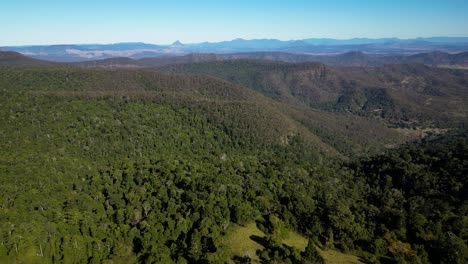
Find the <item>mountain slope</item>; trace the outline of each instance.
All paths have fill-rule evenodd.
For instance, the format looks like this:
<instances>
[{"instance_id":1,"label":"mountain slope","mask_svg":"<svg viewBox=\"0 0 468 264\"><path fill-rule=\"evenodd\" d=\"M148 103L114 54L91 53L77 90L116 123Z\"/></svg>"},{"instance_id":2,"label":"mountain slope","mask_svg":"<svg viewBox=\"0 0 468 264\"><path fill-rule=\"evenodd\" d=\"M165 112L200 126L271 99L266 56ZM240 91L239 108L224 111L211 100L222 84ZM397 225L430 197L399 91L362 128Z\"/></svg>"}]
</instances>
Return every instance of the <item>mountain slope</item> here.
<instances>
[{"instance_id":1,"label":"mountain slope","mask_svg":"<svg viewBox=\"0 0 468 264\"><path fill-rule=\"evenodd\" d=\"M256 146L283 145L296 136L309 143L316 151L333 155L340 153L345 156L352 155L362 150L375 150L400 138L397 133L380 124L364 118L347 118L338 114L331 113L282 104L247 88L205 75L188 76L157 73L153 71L124 69L120 70L84 69L69 67L40 68L2 68L0 72L1 85L40 96L58 96L64 100L68 97L73 98L127 98L138 100L148 100L193 109L222 128L227 129L235 142L243 142L251 147ZM355 131L367 134L364 129L372 127L372 131L381 131L363 140Z\"/></svg>"},{"instance_id":2,"label":"mountain slope","mask_svg":"<svg viewBox=\"0 0 468 264\"><path fill-rule=\"evenodd\" d=\"M429 65L437 66L437 65L441 66L445 65L464 66L468 66L468 52L457 53L455 54L451 54L443 52L434 52L430 53L424 53L412 55L404 58L406 63L419 63Z\"/></svg>"},{"instance_id":3,"label":"mountain slope","mask_svg":"<svg viewBox=\"0 0 468 264\"><path fill-rule=\"evenodd\" d=\"M52 65L55 63L39 60L33 59L16 52L8 51L1 51L0 49L0 65L8 65L35 66L43 66Z\"/></svg>"},{"instance_id":4,"label":"mountain slope","mask_svg":"<svg viewBox=\"0 0 468 264\"><path fill-rule=\"evenodd\" d=\"M242 59L265 60L288 62L292 63L311 62L319 62L331 66L380 66L388 64L411 64L415 63L433 66L468 66L468 52L454 53L452 54L438 51L427 53L420 53L412 55L403 55L395 54L391 55L373 54L366 53L355 51L338 54L320 55L299 54L280 52L252 52L244 53L220 54L219 57L229 60L234 59Z\"/></svg>"},{"instance_id":5,"label":"mountain slope","mask_svg":"<svg viewBox=\"0 0 468 264\"><path fill-rule=\"evenodd\" d=\"M281 102L296 105L301 105L334 111L349 112L360 115L382 118L396 124L432 125L447 126L452 121L467 118L468 78L468 71L432 68L422 65L392 65L368 68L357 67L341 68L333 68L317 63L290 64L286 63L243 60L208 62L173 66L169 66L160 70L168 72L199 74L207 74L225 79L253 89Z\"/></svg>"}]
</instances>

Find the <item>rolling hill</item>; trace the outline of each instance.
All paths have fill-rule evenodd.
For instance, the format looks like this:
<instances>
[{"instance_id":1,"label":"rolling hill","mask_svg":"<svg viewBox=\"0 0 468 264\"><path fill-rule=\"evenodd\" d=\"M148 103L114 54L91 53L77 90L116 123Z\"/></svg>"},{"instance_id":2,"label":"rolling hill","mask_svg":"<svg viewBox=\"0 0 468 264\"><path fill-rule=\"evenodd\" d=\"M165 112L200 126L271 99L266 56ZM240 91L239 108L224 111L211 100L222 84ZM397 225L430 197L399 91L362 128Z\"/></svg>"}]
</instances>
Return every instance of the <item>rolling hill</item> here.
<instances>
[{"instance_id":1,"label":"rolling hill","mask_svg":"<svg viewBox=\"0 0 468 264\"><path fill-rule=\"evenodd\" d=\"M34 59L23 55L17 52L9 51L1 51L0 49L0 65L4 65L29 66L42 66L53 65L56 63L51 62Z\"/></svg>"},{"instance_id":2,"label":"rolling hill","mask_svg":"<svg viewBox=\"0 0 468 264\"><path fill-rule=\"evenodd\" d=\"M3 67L0 74L1 86L40 96L58 96L62 98L135 98L139 100L147 100L173 105L192 108L208 119L227 130L241 142L249 142L252 146L261 145L283 145L292 137L299 135L304 140L309 141L312 146L320 152L335 155L339 153L345 156L368 150L377 150L385 145L403 139L398 134L380 123L360 117L327 112L279 102L248 88L206 75L184 75L164 74L149 70L125 69L110 70L102 69L84 69L68 66L33 68L19 68ZM361 138L362 133L369 135L365 138Z\"/></svg>"},{"instance_id":3,"label":"rolling hill","mask_svg":"<svg viewBox=\"0 0 468 264\"><path fill-rule=\"evenodd\" d=\"M133 59L125 57L104 59L104 60L89 61L74 63L72 65L84 67L92 67L115 68L156 68L171 65L191 63L199 62L223 60L223 57L221 55L211 54L189 54L181 56L169 56L154 58L149 58Z\"/></svg>"},{"instance_id":4,"label":"rolling hill","mask_svg":"<svg viewBox=\"0 0 468 264\"><path fill-rule=\"evenodd\" d=\"M169 66L160 70L167 72L198 74L206 74L219 77L255 90L284 103L304 106L332 111L348 112L363 116L377 117L398 125L449 126L452 121L465 119L467 115L467 88L468 72L461 70L443 69L414 64L399 64L376 67L356 67L334 68L317 63L310 63L292 64L277 62L267 62L247 60L208 62Z\"/></svg>"},{"instance_id":5,"label":"rolling hill","mask_svg":"<svg viewBox=\"0 0 468 264\"><path fill-rule=\"evenodd\" d=\"M211 61L234 60L244 59L285 62L292 63L315 62L319 62L329 66L345 66L372 67L390 64L423 64L431 66L453 66L464 67L468 66L468 52L452 54L441 52L422 53L411 55L384 55L368 54L360 52L349 52L340 54L322 55L317 55L299 54L280 52L245 52L241 53L218 54L196 53L179 56L169 56L154 58L142 58L138 59L120 58L112 58L103 60L80 62L75 65L87 67L145 67L156 68L176 64L180 64Z\"/></svg>"}]
</instances>

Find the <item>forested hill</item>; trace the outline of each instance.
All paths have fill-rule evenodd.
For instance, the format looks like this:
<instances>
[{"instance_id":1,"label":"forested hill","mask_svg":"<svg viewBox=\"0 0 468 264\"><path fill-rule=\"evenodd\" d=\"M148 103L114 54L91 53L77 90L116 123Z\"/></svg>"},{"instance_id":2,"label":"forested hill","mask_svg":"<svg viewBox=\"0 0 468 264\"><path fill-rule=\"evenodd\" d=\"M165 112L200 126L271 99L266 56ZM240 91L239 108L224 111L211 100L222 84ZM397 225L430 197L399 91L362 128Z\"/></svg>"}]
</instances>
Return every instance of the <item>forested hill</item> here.
<instances>
[{"instance_id":1,"label":"forested hill","mask_svg":"<svg viewBox=\"0 0 468 264\"><path fill-rule=\"evenodd\" d=\"M260 144L265 145L284 144L293 137L299 137L310 143L315 150L334 156L340 153L346 156L360 152L374 151L386 145L401 142L404 138L393 130L388 128L382 123L361 117L331 113L282 104L250 89L205 75L189 76L159 73L154 71L121 69L122 70L85 69L70 67L30 67L16 68L4 67L0 73L1 85L17 92L23 92L30 96L34 95L98 99L126 98L189 108L192 111L198 111L208 119L224 129L229 130L233 137L243 136L242 143L250 142L251 149Z\"/></svg>"},{"instance_id":2,"label":"forested hill","mask_svg":"<svg viewBox=\"0 0 468 264\"><path fill-rule=\"evenodd\" d=\"M1 51L0 49L0 65L19 66L17 65L26 66L44 66L53 65L57 63L34 59L23 55L17 52L7 51Z\"/></svg>"},{"instance_id":3,"label":"forested hill","mask_svg":"<svg viewBox=\"0 0 468 264\"><path fill-rule=\"evenodd\" d=\"M438 51L408 55L390 54L392 55L372 54L356 51L352 51L339 54L315 55L278 52L252 52L225 54L217 56L225 60L242 59L267 60L293 63L314 62L319 62L331 66L359 66L361 67L380 66L388 64L413 64L415 63L433 66L457 66L464 67L468 66L468 52L454 53L454 54Z\"/></svg>"},{"instance_id":4,"label":"forested hill","mask_svg":"<svg viewBox=\"0 0 468 264\"><path fill-rule=\"evenodd\" d=\"M370 68L360 67L338 68L329 67L319 63L303 63L295 64L275 62L244 60L225 61L194 63L170 66L160 69L165 72L213 75L250 88L279 101L290 104L307 106L312 108L344 113L352 113L357 115L383 119L398 126L409 127L422 126L451 127L455 121L465 120L468 115L468 71L460 70L434 68L418 64L396 64Z\"/></svg>"},{"instance_id":5,"label":"forested hill","mask_svg":"<svg viewBox=\"0 0 468 264\"><path fill-rule=\"evenodd\" d=\"M404 137L378 120L342 112L335 113L278 101L252 89L208 75L178 75L138 69L87 69L56 65L46 67L0 66L0 262L11 263L222 263L250 262L273 263L323 263L328 257L320 252L341 251L359 256L363 261L387 263L463 263L467 261L466 213L467 133L463 127L453 128L443 135L433 135L420 142L403 144ZM253 226L255 232L246 234L245 244L256 245L246 251L238 252L232 235Z\"/></svg>"},{"instance_id":6,"label":"forested hill","mask_svg":"<svg viewBox=\"0 0 468 264\"><path fill-rule=\"evenodd\" d=\"M389 55L371 54L355 51L340 54L314 55L297 53L275 52L247 52L222 54L208 53L192 53L187 55L141 58L116 57L99 60L85 61L73 63L73 65L88 67L145 67L154 68L177 64L181 64L201 62L241 60L239 59L274 61L292 63L319 62L329 66L338 67L349 66L366 67L372 67L381 66L389 64L423 64L428 66L441 67L458 67L462 68L468 66L468 52L454 53L454 54L437 51L426 53L421 53L410 55L403 55L395 54Z\"/></svg>"}]
</instances>

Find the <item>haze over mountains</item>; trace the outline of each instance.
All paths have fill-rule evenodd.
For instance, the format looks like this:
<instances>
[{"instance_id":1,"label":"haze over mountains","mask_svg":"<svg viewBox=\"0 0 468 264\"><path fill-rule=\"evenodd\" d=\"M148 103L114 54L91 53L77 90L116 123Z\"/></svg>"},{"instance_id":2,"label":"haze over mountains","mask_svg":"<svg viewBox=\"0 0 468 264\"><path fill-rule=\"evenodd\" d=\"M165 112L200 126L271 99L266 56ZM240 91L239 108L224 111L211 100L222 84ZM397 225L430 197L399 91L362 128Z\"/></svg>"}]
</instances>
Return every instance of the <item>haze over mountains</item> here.
<instances>
[{"instance_id":1,"label":"haze over mountains","mask_svg":"<svg viewBox=\"0 0 468 264\"><path fill-rule=\"evenodd\" d=\"M455 53L453 54L437 51L427 53L420 53L412 55L382 55L368 54L360 52L349 52L341 54L331 55L317 55L297 54L277 52L250 52L225 54L203 53L194 53L185 55L177 56L151 57L136 59L125 57L118 57L96 60L76 62L72 62L73 65L85 67L124 68L157 68L172 65L191 63L217 61L224 61L245 59L254 60L274 61L291 63L318 62L331 66L354 66L369 67L380 66L388 64L421 64L438 67L460 68L464 68L468 67L468 52ZM53 62L32 58L17 52L7 51L0 51L0 64L35 65L47 65L55 63Z\"/></svg>"},{"instance_id":2,"label":"haze over mountains","mask_svg":"<svg viewBox=\"0 0 468 264\"><path fill-rule=\"evenodd\" d=\"M159 45L136 42L109 44L86 44L19 46L0 47L0 50L16 51L31 57L45 60L65 62L72 62L121 57L127 57L135 59L150 57L178 56L193 53L213 53L220 54L254 52L275 52L314 55L323 55L338 54L350 52L360 52L374 54L394 54L407 55L437 51L456 53L468 51L468 37L434 37L430 38L401 39L395 38L370 39L366 38L357 38L345 40L312 38L313 39L291 40L285 41L274 39L255 39L251 40L235 39L230 41L194 43L185 44L178 41L168 45Z\"/></svg>"},{"instance_id":3,"label":"haze over mountains","mask_svg":"<svg viewBox=\"0 0 468 264\"><path fill-rule=\"evenodd\" d=\"M220 61L244 59L257 60L276 61L292 63L315 62L319 62L331 66L379 66L387 64L407 64L411 63L424 64L430 66L459 67L468 67L468 52L451 54L438 51L427 53L420 53L412 55L383 55L367 54L360 52L349 52L341 54L331 55L316 55L298 54L274 52L250 52L225 54L203 53L195 53L179 56L169 56L165 57L133 59L125 57L103 59L90 61L76 62L76 65L87 67L108 67L112 68L121 67L147 67L156 68L170 65L190 63L210 61Z\"/></svg>"}]
</instances>

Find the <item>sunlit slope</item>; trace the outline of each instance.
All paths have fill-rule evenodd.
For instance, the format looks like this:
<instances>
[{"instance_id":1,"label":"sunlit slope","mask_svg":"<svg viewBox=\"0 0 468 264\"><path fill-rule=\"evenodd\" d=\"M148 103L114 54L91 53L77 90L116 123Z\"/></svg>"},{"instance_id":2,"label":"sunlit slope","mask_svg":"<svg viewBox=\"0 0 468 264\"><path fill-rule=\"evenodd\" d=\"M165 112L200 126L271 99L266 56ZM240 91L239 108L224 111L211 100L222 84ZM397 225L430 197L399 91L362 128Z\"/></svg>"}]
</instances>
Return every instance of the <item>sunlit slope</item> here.
<instances>
[{"instance_id":1,"label":"sunlit slope","mask_svg":"<svg viewBox=\"0 0 468 264\"><path fill-rule=\"evenodd\" d=\"M122 69L121 70L83 69L71 67L3 67L0 71L0 84L5 94L12 94L30 103L35 97L54 101L58 106L66 108L69 101L81 100L88 103L93 101L106 102L132 102L137 101L152 107L159 105L166 105L198 114L204 118L207 122L228 134L232 144L254 149L258 146L284 146L289 144L296 136L305 141L314 152L330 155L342 154L347 155L353 153L353 149L357 150L376 149L399 140L397 134L378 122L358 117L351 117L288 105L271 99L257 92L226 81L205 75L189 75L163 74L151 71ZM364 132L367 137L362 137Z\"/></svg>"},{"instance_id":2,"label":"sunlit slope","mask_svg":"<svg viewBox=\"0 0 468 264\"><path fill-rule=\"evenodd\" d=\"M375 67L331 67L318 63L291 63L245 60L233 60L183 64L166 67L160 70L167 72L199 74L209 74L248 87L276 100L289 104L298 105L335 112L348 113L385 120L395 125L406 127L417 126L425 126L448 127L467 118L468 78L468 71L460 70L435 68L417 64L398 64Z\"/></svg>"}]
</instances>

